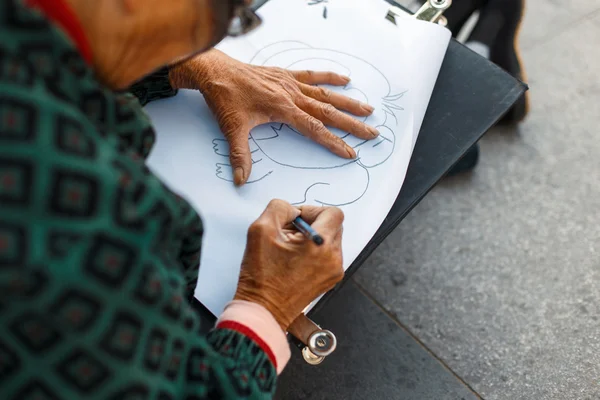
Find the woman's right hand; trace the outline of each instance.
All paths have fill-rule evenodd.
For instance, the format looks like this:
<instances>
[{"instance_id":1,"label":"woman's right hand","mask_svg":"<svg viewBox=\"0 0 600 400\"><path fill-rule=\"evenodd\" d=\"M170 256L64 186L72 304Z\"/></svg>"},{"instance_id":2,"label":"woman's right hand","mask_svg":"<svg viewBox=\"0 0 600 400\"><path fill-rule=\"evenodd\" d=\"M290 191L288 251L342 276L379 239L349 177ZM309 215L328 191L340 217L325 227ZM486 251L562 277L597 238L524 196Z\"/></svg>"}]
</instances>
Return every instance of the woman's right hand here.
<instances>
[{"instance_id":1,"label":"woman's right hand","mask_svg":"<svg viewBox=\"0 0 600 400\"><path fill-rule=\"evenodd\" d=\"M274 317L285 332L295 317L301 314L304 308L320 295L334 287L344 276L341 246L343 214L339 208L305 206L297 208L282 200L272 200L264 212L251 226L248 232L248 239L235 299L253 302L264 306ZM324 243L318 246L294 228L291 223L299 215L314 228L324 239Z\"/></svg>"}]
</instances>

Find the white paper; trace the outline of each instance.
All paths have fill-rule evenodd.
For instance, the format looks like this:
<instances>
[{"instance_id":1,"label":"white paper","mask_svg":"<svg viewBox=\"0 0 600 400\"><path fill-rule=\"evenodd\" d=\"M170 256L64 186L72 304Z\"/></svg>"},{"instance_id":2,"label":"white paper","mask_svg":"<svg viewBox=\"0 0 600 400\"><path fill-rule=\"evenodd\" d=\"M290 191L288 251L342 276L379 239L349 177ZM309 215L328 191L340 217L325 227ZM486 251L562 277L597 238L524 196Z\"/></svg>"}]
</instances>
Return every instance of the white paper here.
<instances>
[{"instance_id":1,"label":"white paper","mask_svg":"<svg viewBox=\"0 0 600 400\"><path fill-rule=\"evenodd\" d=\"M430 23L408 20L397 27L378 16L377 7L368 12L360 0L329 1L326 19L321 4L311 6L307 0L271 0L259 10L264 22L263 26L248 36L224 41L219 48L234 58L255 64L293 69L330 70L351 76L352 82L345 87L332 89L372 105L375 109L373 115L362 120L380 130L380 138L366 142L332 129L357 151L358 159L351 161L339 158L300 135L290 126L279 124L261 126L252 131L250 143L254 165L247 184L241 188L234 188L228 157L228 147L200 93L196 91L182 91L174 98L151 103L146 108L157 130L157 141L147 164L171 188L185 197L202 215L205 231L196 297L214 314L219 315L235 292L249 225L257 218L271 199L280 198L295 204L338 205L345 213L343 246L344 268L348 267L370 240L391 208L401 188L412 152L450 36L449 30Z\"/></svg>"}]
</instances>

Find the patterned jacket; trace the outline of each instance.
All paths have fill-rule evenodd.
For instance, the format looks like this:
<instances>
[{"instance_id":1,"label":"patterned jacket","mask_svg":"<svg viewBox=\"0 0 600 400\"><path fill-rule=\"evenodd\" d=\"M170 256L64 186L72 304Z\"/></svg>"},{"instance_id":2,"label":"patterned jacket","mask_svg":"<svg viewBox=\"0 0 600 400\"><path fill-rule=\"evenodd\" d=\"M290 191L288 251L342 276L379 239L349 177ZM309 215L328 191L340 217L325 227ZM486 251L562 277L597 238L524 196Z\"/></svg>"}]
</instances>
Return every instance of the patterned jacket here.
<instances>
[{"instance_id":1,"label":"patterned jacket","mask_svg":"<svg viewBox=\"0 0 600 400\"><path fill-rule=\"evenodd\" d=\"M20 0L0 0L0 399L210 399L271 398L276 379L276 359L250 329L240 329L238 323L222 324L205 336L199 334L199 319L185 299L196 285L202 232L201 219L185 200L170 191L146 167L144 161L153 146L155 134L136 97L109 91L98 82L69 37L39 12L24 6ZM162 73L136 84L132 91L144 102L175 94Z\"/></svg>"}]
</instances>

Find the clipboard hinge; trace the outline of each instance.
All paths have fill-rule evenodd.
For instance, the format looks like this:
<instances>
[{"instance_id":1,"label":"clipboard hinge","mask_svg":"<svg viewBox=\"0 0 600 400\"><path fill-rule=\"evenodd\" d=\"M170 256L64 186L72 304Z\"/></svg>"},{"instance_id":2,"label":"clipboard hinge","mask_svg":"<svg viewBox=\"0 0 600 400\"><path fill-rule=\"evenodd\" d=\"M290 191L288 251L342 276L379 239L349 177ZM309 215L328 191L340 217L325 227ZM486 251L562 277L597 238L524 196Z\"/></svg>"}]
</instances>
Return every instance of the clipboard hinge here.
<instances>
[{"instance_id":1,"label":"clipboard hinge","mask_svg":"<svg viewBox=\"0 0 600 400\"><path fill-rule=\"evenodd\" d=\"M419 10L414 15L408 12L399 7L395 6L391 6L385 18L395 24L397 23L396 18L411 18L436 23L447 27L447 20L443 15L444 11L450 7L452 3L452 0L427 0Z\"/></svg>"},{"instance_id":2,"label":"clipboard hinge","mask_svg":"<svg viewBox=\"0 0 600 400\"><path fill-rule=\"evenodd\" d=\"M329 355L334 352L337 346L337 340L334 334L330 331L322 329L304 314L302 314L294 320L287 331L306 346L302 350L302 354L304 359L308 364L315 365L319 364Z\"/></svg>"}]
</instances>

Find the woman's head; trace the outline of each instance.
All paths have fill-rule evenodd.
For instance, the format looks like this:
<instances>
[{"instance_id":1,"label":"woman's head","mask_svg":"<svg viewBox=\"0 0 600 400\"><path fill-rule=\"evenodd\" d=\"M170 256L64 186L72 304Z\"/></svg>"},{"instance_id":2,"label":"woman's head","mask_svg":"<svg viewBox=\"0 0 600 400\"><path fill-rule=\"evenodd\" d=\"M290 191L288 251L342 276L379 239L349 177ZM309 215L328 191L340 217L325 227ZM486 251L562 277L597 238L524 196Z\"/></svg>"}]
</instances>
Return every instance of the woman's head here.
<instances>
[{"instance_id":1,"label":"woman's head","mask_svg":"<svg viewBox=\"0 0 600 400\"><path fill-rule=\"evenodd\" d=\"M79 18L92 49L94 67L99 77L104 83L113 88L124 88L159 67L172 63L209 48L220 41L226 34L233 12L236 0L67 0Z\"/></svg>"}]
</instances>

